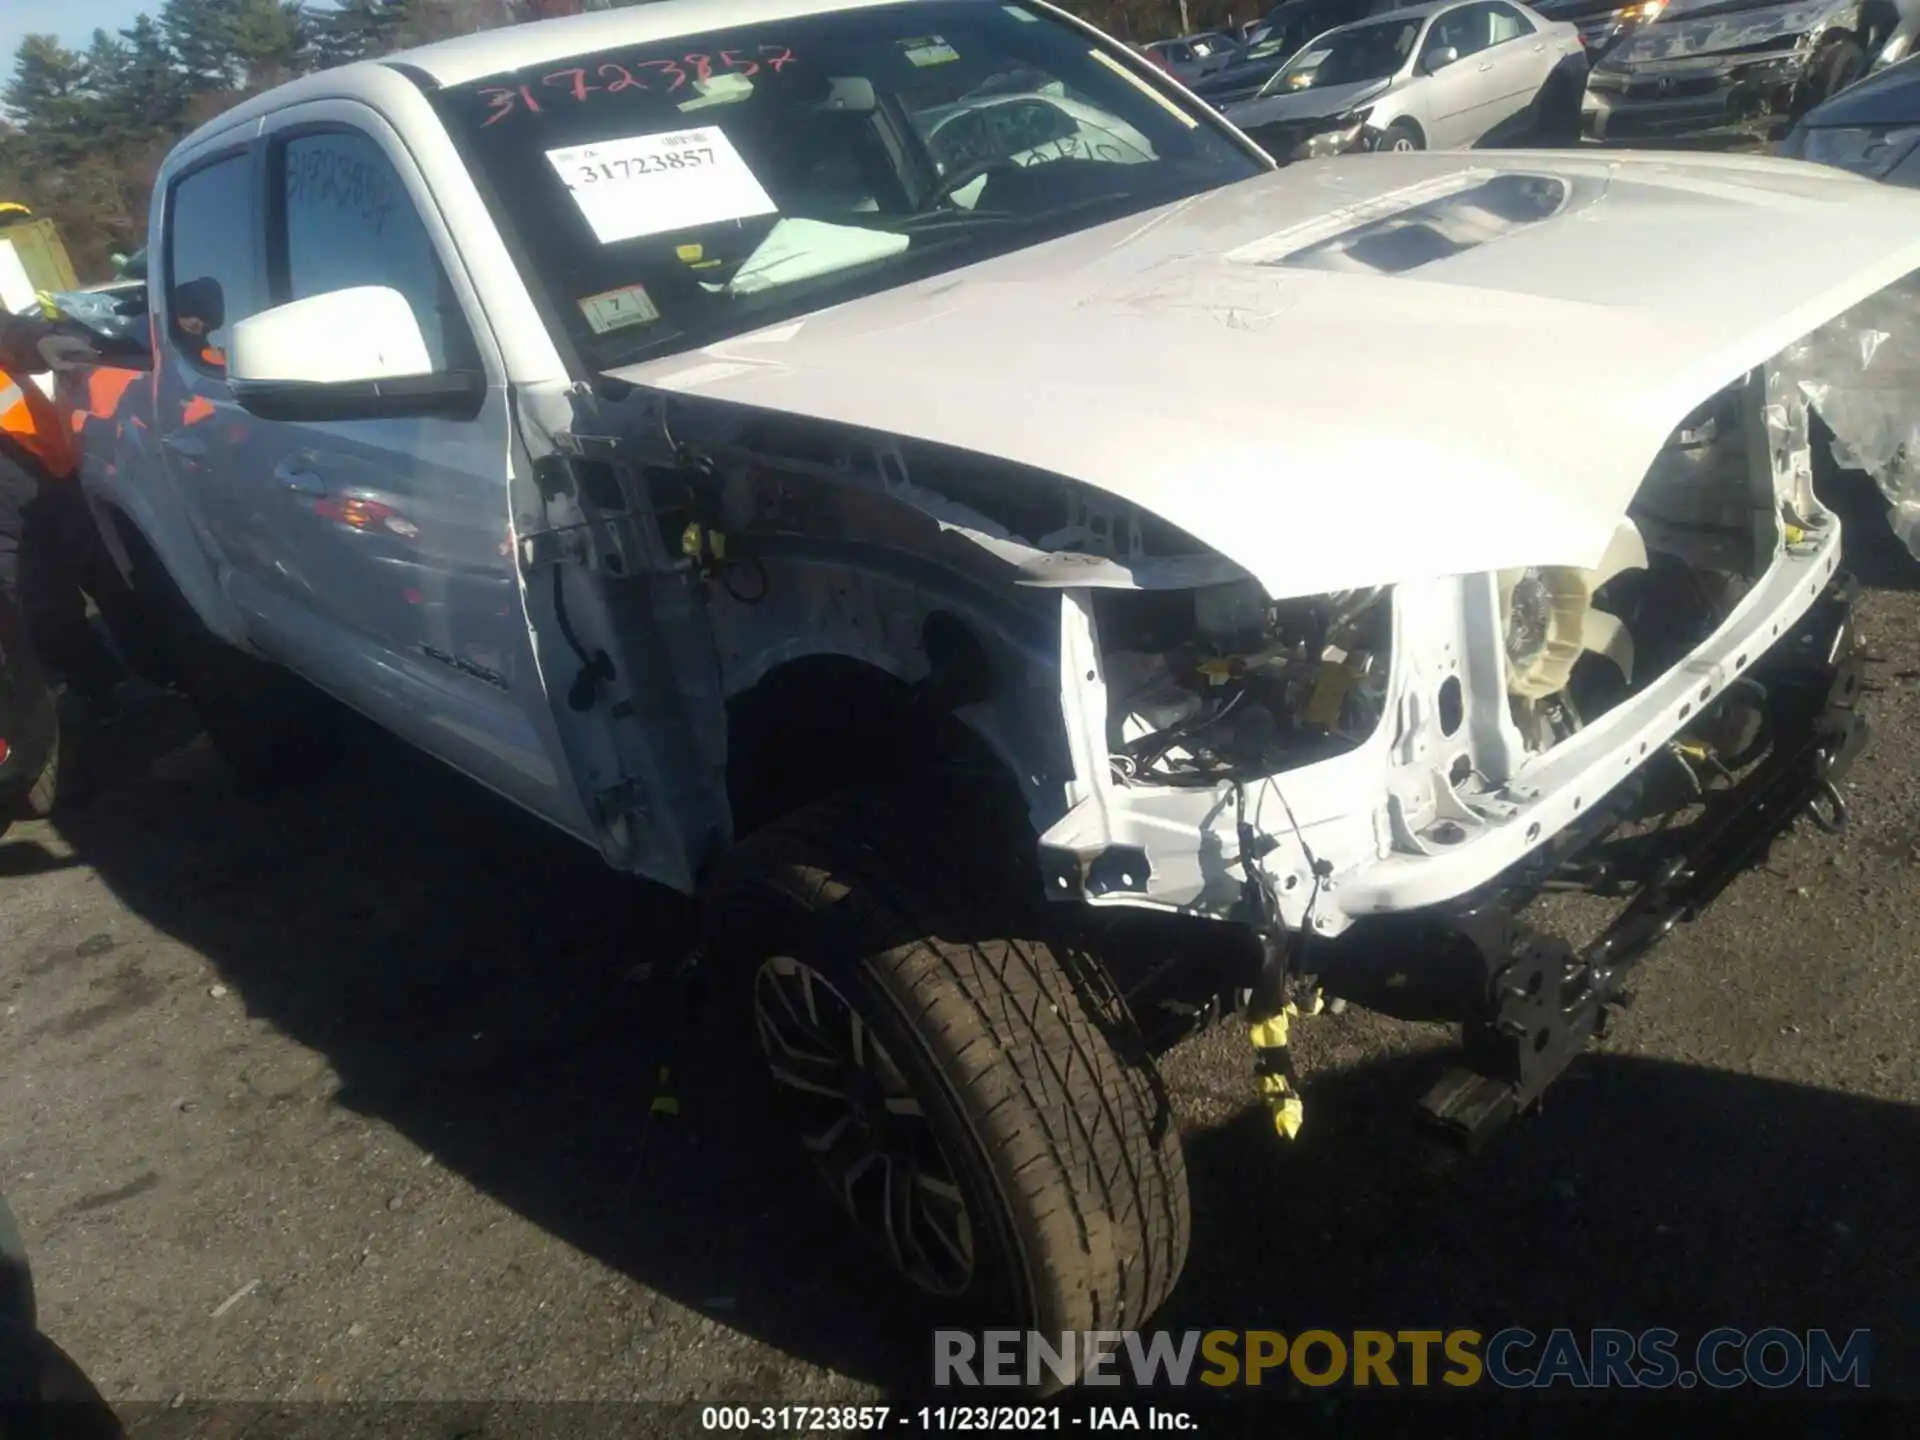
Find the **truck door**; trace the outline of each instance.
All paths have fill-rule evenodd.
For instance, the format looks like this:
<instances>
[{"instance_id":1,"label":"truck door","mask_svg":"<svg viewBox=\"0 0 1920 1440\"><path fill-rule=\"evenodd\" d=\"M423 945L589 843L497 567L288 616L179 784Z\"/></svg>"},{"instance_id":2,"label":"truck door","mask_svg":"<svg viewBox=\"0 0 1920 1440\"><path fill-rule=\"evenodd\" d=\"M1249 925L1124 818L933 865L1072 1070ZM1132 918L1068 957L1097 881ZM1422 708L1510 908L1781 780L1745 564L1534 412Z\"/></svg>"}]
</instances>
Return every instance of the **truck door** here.
<instances>
[{"instance_id":1,"label":"truck door","mask_svg":"<svg viewBox=\"0 0 1920 1440\"><path fill-rule=\"evenodd\" d=\"M329 99L280 111L263 126L259 172L267 220L264 239L266 301L273 306L358 286L388 286L409 300L436 369L483 371L492 383L471 414L392 414L349 421L247 420L242 485L248 491L228 589L260 638L279 658L425 749L575 833L587 834L571 782L556 773L535 720L548 706L521 606L508 500L511 431L503 367L483 314L425 184L396 134L376 112L355 102Z\"/></svg>"},{"instance_id":2,"label":"truck door","mask_svg":"<svg viewBox=\"0 0 1920 1440\"><path fill-rule=\"evenodd\" d=\"M263 308L265 293L256 157L249 136L241 135L230 145L197 159L171 179L163 196L163 263L149 285L157 317L153 436L169 488L168 505L185 513L219 576L250 541L254 488L242 484L240 458L252 419L234 402L225 378L225 355L230 326Z\"/></svg>"}]
</instances>

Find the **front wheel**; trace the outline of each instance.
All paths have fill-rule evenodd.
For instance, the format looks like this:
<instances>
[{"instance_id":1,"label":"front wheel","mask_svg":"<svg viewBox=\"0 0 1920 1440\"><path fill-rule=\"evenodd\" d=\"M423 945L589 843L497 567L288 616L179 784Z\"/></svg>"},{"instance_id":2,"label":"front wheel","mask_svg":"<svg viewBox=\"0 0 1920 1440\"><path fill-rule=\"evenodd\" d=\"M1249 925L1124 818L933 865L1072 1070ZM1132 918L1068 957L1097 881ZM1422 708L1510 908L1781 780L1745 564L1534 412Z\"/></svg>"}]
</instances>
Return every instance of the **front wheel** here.
<instances>
[{"instance_id":1,"label":"front wheel","mask_svg":"<svg viewBox=\"0 0 1920 1440\"><path fill-rule=\"evenodd\" d=\"M1071 945L1042 938L1033 919L1040 885L1027 826L972 819L965 798L913 790L836 796L757 831L728 860L711 896L709 958L720 970L720 999L758 1057L777 1113L835 1203L898 1278L961 1316L1050 1333L1139 1327L1165 1299L1185 1263L1191 1223L1179 1135L1157 1072L1129 1012L1098 964Z\"/></svg>"},{"instance_id":2,"label":"front wheel","mask_svg":"<svg viewBox=\"0 0 1920 1440\"><path fill-rule=\"evenodd\" d=\"M1834 39L1825 45L1810 68L1809 82L1804 88L1804 101L1795 108L1801 114L1850 87L1867 72L1868 60L1864 48L1853 39Z\"/></svg>"},{"instance_id":3,"label":"front wheel","mask_svg":"<svg viewBox=\"0 0 1920 1440\"><path fill-rule=\"evenodd\" d=\"M1396 120L1385 129L1375 147L1376 153L1421 151L1425 148L1422 134L1410 121Z\"/></svg>"}]
</instances>

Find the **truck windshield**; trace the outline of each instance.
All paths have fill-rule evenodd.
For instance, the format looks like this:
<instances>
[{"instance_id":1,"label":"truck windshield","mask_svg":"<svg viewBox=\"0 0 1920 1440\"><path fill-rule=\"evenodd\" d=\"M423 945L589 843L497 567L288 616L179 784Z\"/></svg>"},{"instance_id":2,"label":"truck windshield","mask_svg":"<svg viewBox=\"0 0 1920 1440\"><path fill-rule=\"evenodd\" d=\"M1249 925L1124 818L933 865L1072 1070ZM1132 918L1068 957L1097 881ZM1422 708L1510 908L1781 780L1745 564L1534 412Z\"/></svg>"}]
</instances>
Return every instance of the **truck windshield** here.
<instances>
[{"instance_id":1,"label":"truck windshield","mask_svg":"<svg viewBox=\"0 0 1920 1440\"><path fill-rule=\"evenodd\" d=\"M441 91L435 102L519 245L534 285L591 369L603 369L722 338L1258 174L1269 168L1196 107L1135 74L1120 51L1022 5L973 0L924 0L754 25L573 57Z\"/></svg>"}]
</instances>

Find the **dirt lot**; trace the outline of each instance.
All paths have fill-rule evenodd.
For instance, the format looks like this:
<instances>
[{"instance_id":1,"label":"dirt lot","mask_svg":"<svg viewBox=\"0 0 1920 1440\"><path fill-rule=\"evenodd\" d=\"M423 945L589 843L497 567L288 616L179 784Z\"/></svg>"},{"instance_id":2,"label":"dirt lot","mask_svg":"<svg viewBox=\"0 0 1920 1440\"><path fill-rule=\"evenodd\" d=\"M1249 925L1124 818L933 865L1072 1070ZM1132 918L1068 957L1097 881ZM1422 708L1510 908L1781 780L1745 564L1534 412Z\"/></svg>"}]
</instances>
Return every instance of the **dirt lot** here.
<instances>
[{"instance_id":1,"label":"dirt lot","mask_svg":"<svg viewBox=\"0 0 1920 1440\"><path fill-rule=\"evenodd\" d=\"M115 1400L857 1399L925 1376L927 1331L862 1282L860 1260L756 1156L716 1142L707 1095L675 1092L681 1113L649 1117L659 1070L686 1029L676 983L646 973L679 952L685 917L417 759L374 746L327 785L265 804L242 799L182 716L165 711L140 724L108 792L55 827L22 827L0 843L0 1179L34 1251L46 1325ZM1349 1014L1303 1026L1310 1129L1289 1154L1265 1132L1240 1036L1222 1030L1177 1052L1168 1068L1187 1130L1198 1225L1191 1267L1164 1320L1172 1326L1473 1326L1872 1327L1875 1390L1919 1390L1920 926L1920 566L1857 541L1855 563L1877 584L1863 615L1879 666L1878 742L1851 783L1856 828L1843 846L1801 833L1649 964L1634 1011L1553 1095L1550 1110L1476 1160L1438 1168L1408 1140L1407 1107L1432 1075L1443 1033Z\"/></svg>"}]
</instances>

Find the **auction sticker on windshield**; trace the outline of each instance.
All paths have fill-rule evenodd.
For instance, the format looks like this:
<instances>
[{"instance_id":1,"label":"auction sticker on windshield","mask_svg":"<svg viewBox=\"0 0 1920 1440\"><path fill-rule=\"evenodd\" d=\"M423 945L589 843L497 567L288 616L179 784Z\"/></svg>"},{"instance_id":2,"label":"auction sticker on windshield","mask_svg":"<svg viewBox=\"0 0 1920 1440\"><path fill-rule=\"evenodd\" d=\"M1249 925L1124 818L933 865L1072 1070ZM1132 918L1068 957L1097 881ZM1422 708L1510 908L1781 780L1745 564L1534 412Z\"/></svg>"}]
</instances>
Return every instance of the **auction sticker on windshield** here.
<instances>
[{"instance_id":1,"label":"auction sticker on windshield","mask_svg":"<svg viewBox=\"0 0 1920 1440\"><path fill-rule=\"evenodd\" d=\"M922 68L957 61L960 57L958 52L940 36L935 36L899 41L907 60L915 66Z\"/></svg>"},{"instance_id":2,"label":"auction sticker on windshield","mask_svg":"<svg viewBox=\"0 0 1920 1440\"><path fill-rule=\"evenodd\" d=\"M633 325L650 323L660 318L660 313L643 285L633 285L581 298L577 304L595 334L603 334Z\"/></svg>"},{"instance_id":3,"label":"auction sticker on windshield","mask_svg":"<svg viewBox=\"0 0 1920 1440\"><path fill-rule=\"evenodd\" d=\"M654 234L777 213L777 207L720 127L708 126L650 135L628 137L551 150L546 155L601 244L610 244Z\"/></svg>"}]
</instances>

